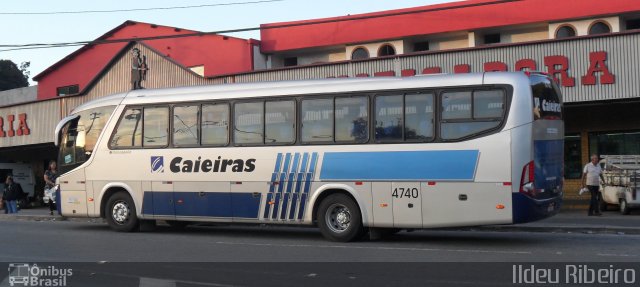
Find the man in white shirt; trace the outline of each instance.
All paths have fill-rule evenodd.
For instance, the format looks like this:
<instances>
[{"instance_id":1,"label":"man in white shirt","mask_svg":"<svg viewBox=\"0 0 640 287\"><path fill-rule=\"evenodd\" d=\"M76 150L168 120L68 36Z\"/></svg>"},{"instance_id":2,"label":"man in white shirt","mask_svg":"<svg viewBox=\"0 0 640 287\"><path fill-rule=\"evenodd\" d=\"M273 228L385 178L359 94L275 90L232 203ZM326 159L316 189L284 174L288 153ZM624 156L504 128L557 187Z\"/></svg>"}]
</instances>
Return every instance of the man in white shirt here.
<instances>
[{"instance_id":1,"label":"man in white shirt","mask_svg":"<svg viewBox=\"0 0 640 287\"><path fill-rule=\"evenodd\" d=\"M597 217L602 215L599 209L599 200L600 194L599 192L600 180L602 176L602 170L598 162L598 156L594 154L591 157L591 161L585 165L583 170L582 183L582 187L587 187L591 195L590 204L588 214L590 216L596 215Z\"/></svg>"}]
</instances>

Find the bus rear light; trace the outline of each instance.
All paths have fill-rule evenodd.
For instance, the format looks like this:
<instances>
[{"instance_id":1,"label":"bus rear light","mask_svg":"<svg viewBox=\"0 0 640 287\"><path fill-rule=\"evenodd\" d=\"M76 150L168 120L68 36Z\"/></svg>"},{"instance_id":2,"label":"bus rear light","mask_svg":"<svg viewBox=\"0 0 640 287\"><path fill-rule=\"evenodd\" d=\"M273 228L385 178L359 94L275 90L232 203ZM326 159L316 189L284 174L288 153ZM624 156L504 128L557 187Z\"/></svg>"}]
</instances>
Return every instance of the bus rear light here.
<instances>
[{"instance_id":1,"label":"bus rear light","mask_svg":"<svg viewBox=\"0 0 640 287\"><path fill-rule=\"evenodd\" d=\"M433 186L437 184L435 183L437 182L432 181L428 182L429 187L430 186Z\"/></svg>"},{"instance_id":2,"label":"bus rear light","mask_svg":"<svg viewBox=\"0 0 640 287\"><path fill-rule=\"evenodd\" d=\"M503 182L503 186L512 186L512 183L510 182Z\"/></svg>"},{"instance_id":3,"label":"bus rear light","mask_svg":"<svg viewBox=\"0 0 640 287\"><path fill-rule=\"evenodd\" d=\"M534 196L535 194L534 178L535 178L534 172L535 168L534 161L531 161L528 163L523 167L521 179L519 192L526 194L530 196Z\"/></svg>"},{"instance_id":4,"label":"bus rear light","mask_svg":"<svg viewBox=\"0 0 640 287\"><path fill-rule=\"evenodd\" d=\"M354 183L356 184L354 185L363 185L363 182L359 181Z\"/></svg>"}]
</instances>

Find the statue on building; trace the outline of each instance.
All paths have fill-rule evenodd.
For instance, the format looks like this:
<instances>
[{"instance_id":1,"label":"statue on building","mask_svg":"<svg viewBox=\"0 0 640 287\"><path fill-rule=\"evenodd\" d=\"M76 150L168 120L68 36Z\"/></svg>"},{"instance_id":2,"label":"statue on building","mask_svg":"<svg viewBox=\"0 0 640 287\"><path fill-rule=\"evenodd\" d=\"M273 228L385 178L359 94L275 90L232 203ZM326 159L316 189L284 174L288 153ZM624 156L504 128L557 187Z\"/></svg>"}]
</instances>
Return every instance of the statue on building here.
<instances>
[{"instance_id":1,"label":"statue on building","mask_svg":"<svg viewBox=\"0 0 640 287\"><path fill-rule=\"evenodd\" d=\"M146 61L146 56L140 55L140 51L137 47L132 50L133 55L132 59L131 74L131 82L133 90L139 89L143 89L142 82L146 80L146 75L148 68Z\"/></svg>"}]
</instances>

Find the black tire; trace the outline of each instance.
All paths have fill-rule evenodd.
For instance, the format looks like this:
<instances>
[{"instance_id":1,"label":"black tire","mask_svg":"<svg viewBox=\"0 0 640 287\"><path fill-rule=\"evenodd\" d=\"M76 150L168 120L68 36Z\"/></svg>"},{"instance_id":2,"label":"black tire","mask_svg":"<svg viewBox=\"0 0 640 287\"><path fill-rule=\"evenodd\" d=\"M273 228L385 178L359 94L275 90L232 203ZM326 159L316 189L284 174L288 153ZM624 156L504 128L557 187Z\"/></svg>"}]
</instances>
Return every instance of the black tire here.
<instances>
[{"instance_id":1,"label":"black tire","mask_svg":"<svg viewBox=\"0 0 640 287\"><path fill-rule=\"evenodd\" d=\"M630 209L625 199L620 199L620 211L622 215L628 215L630 213Z\"/></svg>"},{"instance_id":2,"label":"black tire","mask_svg":"<svg viewBox=\"0 0 640 287\"><path fill-rule=\"evenodd\" d=\"M105 207L105 216L108 223L111 228L117 231L126 232L137 231L139 226L135 205L130 195L125 192L118 192L110 196Z\"/></svg>"},{"instance_id":3,"label":"black tire","mask_svg":"<svg viewBox=\"0 0 640 287\"><path fill-rule=\"evenodd\" d=\"M600 211L606 211L608 210L608 206L607 202L604 201L602 197L602 195L599 199L599 205Z\"/></svg>"},{"instance_id":4,"label":"black tire","mask_svg":"<svg viewBox=\"0 0 640 287\"><path fill-rule=\"evenodd\" d=\"M343 242L347 242L359 239L363 236L365 230L363 226L361 212L355 201L348 196L343 194L332 194L323 200L320 204L317 213L317 217L318 225L323 236L332 241Z\"/></svg>"},{"instance_id":5,"label":"black tire","mask_svg":"<svg viewBox=\"0 0 640 287\"><path fill-rule=\"evenodd\" d=\"M168 220L166 222L171 228L176 229L183 229L187 227L187 226L191 224L191 222L186 221Z\"/></svg>"}]
</instances>

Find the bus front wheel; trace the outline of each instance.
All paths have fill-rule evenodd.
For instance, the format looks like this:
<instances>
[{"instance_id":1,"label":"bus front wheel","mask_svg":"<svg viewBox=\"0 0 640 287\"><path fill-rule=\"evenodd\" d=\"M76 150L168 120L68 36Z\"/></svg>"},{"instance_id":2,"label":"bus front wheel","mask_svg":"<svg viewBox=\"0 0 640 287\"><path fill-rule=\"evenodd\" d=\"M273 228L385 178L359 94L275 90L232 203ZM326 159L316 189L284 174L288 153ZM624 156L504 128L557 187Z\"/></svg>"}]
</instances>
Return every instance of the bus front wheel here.
<instances>
[{"instance_id":1,"label":"bus front wheel","mask_svg":"<svg viewBox=\"0 0 640 287\"><path fill-rule=\"evenodd\" d=\"M333 194L322 200L319 206L317 216L319 228L323 236L329 240L341 242L349 242L360 238L364 233L364 229L362 223L361 213L358 206L354 200L343 194Z\"/></svg>"},{"instance_id":2,"label":"bus front wheel","mask_svg":"<svg viewBox=\"0 0 640 287\"><path fill-rule=\"evenodd\" d=\"M118 192L111 196L108 200L106 205L105 216L108 223L111 228L117 231L128 232L134 231L138 228L139 222L138 218L137 218L135 206L133 200L130 195L124 192Z\"/></svg>"}]
</instances>

